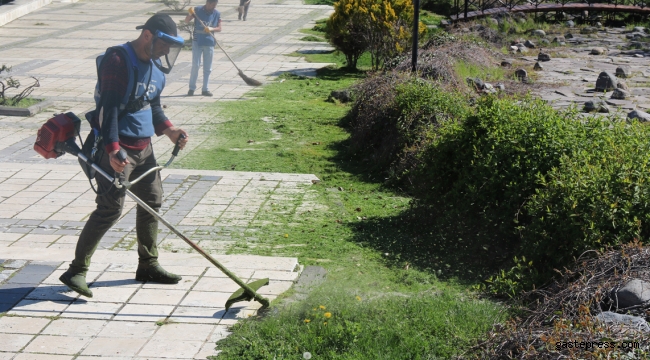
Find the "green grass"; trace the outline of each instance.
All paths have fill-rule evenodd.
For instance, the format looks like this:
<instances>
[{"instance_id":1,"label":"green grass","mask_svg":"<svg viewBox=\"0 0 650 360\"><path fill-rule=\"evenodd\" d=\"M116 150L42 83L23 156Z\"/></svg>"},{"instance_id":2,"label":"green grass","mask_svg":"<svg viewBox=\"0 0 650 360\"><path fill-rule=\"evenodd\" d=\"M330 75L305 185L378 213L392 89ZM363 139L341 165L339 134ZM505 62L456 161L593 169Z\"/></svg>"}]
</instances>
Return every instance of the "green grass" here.
<instances>
[{"instance_id":1,"label":"green grass","mask_svg":"<svg viewBox=\"0 0 650 360\"><path fill-rule=\"evenodd\" d=\"M309 35L300 39L301 41L318 42L326 42L326 40L324 38L316 36L310 35Z\"/></svg>"},{"instance_id":2,"label":"green grass","mask_svg":"<svg viewBox=\"0 0 650 360\"><path fill-rule=\"evenodd\" d=\"M9 98L7 103L2 106L8 106L22 108L27 108L38 103L42 101L42 99L25 98L18 102L19 103L13 103Z\"/></svg>"},{"instance_id":3,"label":"green grass","mask_svg":"<svg viewBox=\"0 0 650 360\"><path fill-rule=\"evenodd\" d=\"M322 69L314 79L283 74L278 81L267 85L255 92L251 100L214 104L212 110L225 121L207 126L201 130L214 134L213 138L179 164L184 168L303 173L314 173L322 182L304 188L304 198L277 201L271 209L260 213L256 219L269 224L245 230L228 252L273 256L294 256L303 265L321 265L328 271L326 281L302 300L294 300L290 291L275 301L267 316L243 320L232 329L234 334L219 343L220 359L247 359L300 358L305 351L321 359L376 359L448 358L465 350L486 332L494 322L505 318L496 304L476 297L468 284L440 280L439 277L454 277L454 265L436 262L437 270L413 265L418 253L417 247L405 249L398 246L401 240L421 236L419 228L401 220L401 215L409 209L410 197L382 186L383 178L368 171L365 159L349 157L346 151L349 135L340 125L349 106L325 101L330 92L348 87L365 76L362 72L349 73L338 69ZM294 211L295 205L304 201L320 205L312 210ZM331 318L325 318L325 312L331 313Z\"/></svg>"},{"instance_id":4,"label":"green grass","mask_svg":"<svg viewBox=\"0 0 650 360\"><path fill-rule=\"evenodd\" d=\"M477 77L484 81L497 81L505 79L505 71L503 68L491 66L485 67L480 66L462 61L458 61L455 65L455 70L459 77L459 78L464 79L469 77L472 78L476 78Z\"/></svg>"},{"instance_id":5,"label":"green grass","mask_svg":"<svg viewBox=\"0 0 650 360\"><path fill-rule=\"evenodd\" d=\"M343 67L346 63L344 54L335 50L330 52L321 53L313 54L306 54L295 52L287 55L291 56L304 57L306 61L313 63L331 63L336 64L336 67ZM370 53L366 52L358 59L357 66L358 70L369 70L371 67L371 58Z\"/></svg>"},{"instance_id":6,"label":"green grass","mask_svg":"<svg viewBox=\"0 0 650 360\"><path fill-rule=\"evenodd\" d=\"M441 22L446 17L424 10L423 9L420 13L420 22L421 22L426 25L434 25L439 26Z\"/></svg>"}]
</instances>

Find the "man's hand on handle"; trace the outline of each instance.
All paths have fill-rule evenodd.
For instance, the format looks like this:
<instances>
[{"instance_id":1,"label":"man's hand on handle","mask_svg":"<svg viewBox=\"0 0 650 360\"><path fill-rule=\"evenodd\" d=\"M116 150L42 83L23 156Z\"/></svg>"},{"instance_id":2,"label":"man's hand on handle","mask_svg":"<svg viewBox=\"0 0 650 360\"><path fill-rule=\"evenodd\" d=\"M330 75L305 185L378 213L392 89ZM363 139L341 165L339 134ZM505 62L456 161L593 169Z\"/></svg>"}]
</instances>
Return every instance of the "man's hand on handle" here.
<instances>
[{"instance_id":1,"label":"man's hand on handle","mask_svg":"<svg viewBox=\"0 0 650 360\"><path fill-rule=\"evenodd\" d=\"M120 173L124 170L124 167L130 162L127 160L123 161L118 158L117 153L121 150L115 150L109 153L110 164L113 169L115 172Z\"/></svg>"},{"instance_id":2,"label":"man's hand on handle","mask_svg":"<svg viewBox=\"0 0 650 360\"><path fill-rule=\"evenodd\" d=\"M171 127L164 130L163 133L165 135L175 144L178 142L181 150L182 149L183 149L187 143L189 138L189 135L183 130L179 128L173 127ZM184 135L184 138L180 139L180 142L178 138L182 135L180 134Z\"/></svg>"}]
</instances>

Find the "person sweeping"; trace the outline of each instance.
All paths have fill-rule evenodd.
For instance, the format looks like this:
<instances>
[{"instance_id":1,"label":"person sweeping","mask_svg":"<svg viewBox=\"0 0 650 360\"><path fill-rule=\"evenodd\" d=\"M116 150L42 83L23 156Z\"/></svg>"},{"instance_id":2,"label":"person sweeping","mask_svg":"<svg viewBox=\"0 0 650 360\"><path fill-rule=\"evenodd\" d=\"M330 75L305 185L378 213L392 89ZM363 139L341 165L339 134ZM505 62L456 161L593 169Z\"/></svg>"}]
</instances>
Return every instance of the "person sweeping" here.
<instances>
[{"instance_id":1,"label":"person sweeping","mask_svg":"<svg viewBox=\"0 0 650 360\"><path fill-rule=\"evenodd\" d=\"M216 41L212 32L221 32L221 13L215 8L219 0L206 0L205 5L193 8L189 8L189 12L184 21L188 23L195 18L192 45L192 65L189 85L188 96L193 96L196 89L199 68L203 59L203 85L201 94L204 96L214 96L209 90L209 79L212 69L212 63Z\"/></svg>"}]
</instances>

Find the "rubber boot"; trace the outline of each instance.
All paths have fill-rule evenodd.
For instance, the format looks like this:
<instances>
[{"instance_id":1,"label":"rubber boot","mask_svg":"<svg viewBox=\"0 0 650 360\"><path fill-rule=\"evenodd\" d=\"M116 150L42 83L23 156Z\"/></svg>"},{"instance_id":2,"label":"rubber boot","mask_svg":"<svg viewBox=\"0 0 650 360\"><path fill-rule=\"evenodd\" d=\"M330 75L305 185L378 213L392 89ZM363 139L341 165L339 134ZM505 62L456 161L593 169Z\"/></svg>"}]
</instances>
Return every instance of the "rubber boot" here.
<instances>
[{"instance_id":1,"label":"rubber boot","mask_svg":"<svg viewBox=\"0 0 650 360\"><path fill-rule=\"evenodd\" d=\"M181 276L168 272L162 268L158 262L149 263L143 262L140 263L136 272L136 281L143 281L160 283L165 284L177 284L182 278Z\"/></svg>"},{"instance_id":2,"label":"rubber boot","mask_svg":"<svg viewBox=\"0 0 650 360\"><path fill-rule=\"evenodd\" d=\"M93 293L88 287L86 281L86 277L87 271L73 266L69 266L71 267L63 274L58 278L62 283L66 285L72 290L80 294L89 298L93 298Z\"/></svg>"}]
</instances>

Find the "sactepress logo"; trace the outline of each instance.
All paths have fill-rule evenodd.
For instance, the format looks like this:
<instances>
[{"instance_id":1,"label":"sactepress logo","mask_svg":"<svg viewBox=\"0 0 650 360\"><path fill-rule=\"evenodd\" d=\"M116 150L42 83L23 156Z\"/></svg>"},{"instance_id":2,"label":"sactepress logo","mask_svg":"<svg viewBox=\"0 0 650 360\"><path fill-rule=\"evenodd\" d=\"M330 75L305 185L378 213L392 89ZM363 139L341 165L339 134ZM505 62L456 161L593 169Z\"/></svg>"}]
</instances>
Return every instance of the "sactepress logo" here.
<instances>
[{"instance_id":1,"label":"sactepress logo","mask_svg":"<svg viewBox=\"0 0 650 360\"><path fill-rule=\"evenodd\" d=\"M555 345L556 350L575 349L583 349L587 350L598 349L612 349L616 348L621 349L639 349L641 345L637 342L626 342L598 341L600 342L592 341L558 341Z\"/></svg>"}]
</instances>

